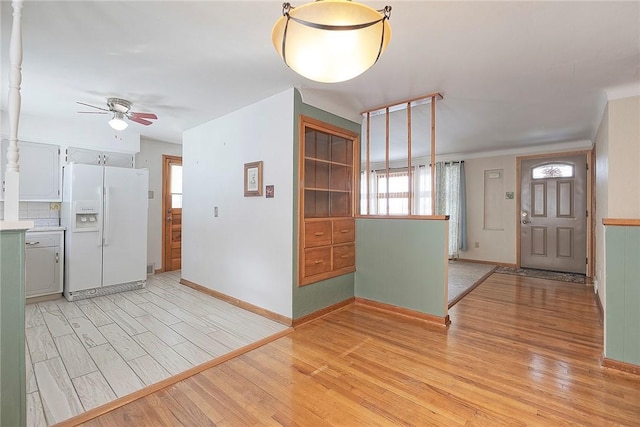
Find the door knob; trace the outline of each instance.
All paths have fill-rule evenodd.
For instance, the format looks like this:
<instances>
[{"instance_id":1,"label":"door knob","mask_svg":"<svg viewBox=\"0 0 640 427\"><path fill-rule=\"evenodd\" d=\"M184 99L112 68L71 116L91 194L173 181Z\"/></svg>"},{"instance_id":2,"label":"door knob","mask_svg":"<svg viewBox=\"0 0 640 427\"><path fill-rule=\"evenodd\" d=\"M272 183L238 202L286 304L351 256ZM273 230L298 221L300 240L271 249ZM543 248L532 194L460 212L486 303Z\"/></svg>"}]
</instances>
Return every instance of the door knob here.
<instances>
[{"instance_id":1,"label":"door knob","mask_svg":"<svg viewBox=\"0 0 640 427\"><path fill-rule=\"evenodd\" d=\"M172 221L172 217L170 216L165 219L168 221Z\"/></svg>"}]
</instances>

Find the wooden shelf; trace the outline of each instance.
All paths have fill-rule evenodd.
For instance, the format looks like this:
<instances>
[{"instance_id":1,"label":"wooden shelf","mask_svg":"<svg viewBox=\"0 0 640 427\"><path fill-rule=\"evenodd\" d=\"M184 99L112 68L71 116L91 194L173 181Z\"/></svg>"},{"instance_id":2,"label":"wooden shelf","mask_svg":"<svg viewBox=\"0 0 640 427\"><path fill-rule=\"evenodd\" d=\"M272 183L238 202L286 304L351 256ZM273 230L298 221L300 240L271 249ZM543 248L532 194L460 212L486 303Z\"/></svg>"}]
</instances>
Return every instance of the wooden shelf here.
<instances>
[{"instance_id":1,"label":"wooden shelf","mask_svg":"<svg viewBox=\"0 0 640 427\"><path fill-rule=\"evenodd\" d=\"M353 190L355 186L354 173L355 168L353 163L358 145L358 135L301 115L300 126L300 159L299 164L300 184L299 253L299 285L306 285L340 275L355 271L355 222L353 218L354 206Z\"/></svg>"}]
</instances>

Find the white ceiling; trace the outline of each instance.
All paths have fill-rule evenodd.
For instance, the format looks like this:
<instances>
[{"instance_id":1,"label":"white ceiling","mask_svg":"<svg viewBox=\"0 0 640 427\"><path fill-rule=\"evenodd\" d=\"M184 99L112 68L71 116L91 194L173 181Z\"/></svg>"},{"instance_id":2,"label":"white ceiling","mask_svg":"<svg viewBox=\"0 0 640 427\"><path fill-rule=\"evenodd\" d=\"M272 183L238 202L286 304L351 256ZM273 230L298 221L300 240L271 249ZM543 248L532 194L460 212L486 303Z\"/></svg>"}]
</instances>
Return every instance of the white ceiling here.
<instances>
[{"instance_id":1,"label":"white ceiling","mask_svg":"<svg viewBox=\"0 0 640 427\"><path fill-rule=\"evenodd\" d=\"M514 2L431 2L411 1L365 2L376 9L391 5L392 40L386 52L371 70L348 82L322 85L298 76L281 62L271 43L271 27L281 14L282 1L26 1L23 10L23 60L22 112L31 116L47 117L69 123L92 122L97 127L107 126L105 115L79 115L77 101L103 106L111 95L129 99L136 111L157 113L159 120L147 127L132 123L125 132L136 132L147 138L179 143L183 131L294 86L300 89L306 102L358 121L360 111L439 90L444 96L437 109L437 150L439 154L483 151L594 138L606 101L606 92L613 90L640 94L640 2ZM11 23L11 4L1 0L2 82L8 82L8 48ZM2 83L2 111L6 111L8 83Z\"/></svg>"}]
</instances>

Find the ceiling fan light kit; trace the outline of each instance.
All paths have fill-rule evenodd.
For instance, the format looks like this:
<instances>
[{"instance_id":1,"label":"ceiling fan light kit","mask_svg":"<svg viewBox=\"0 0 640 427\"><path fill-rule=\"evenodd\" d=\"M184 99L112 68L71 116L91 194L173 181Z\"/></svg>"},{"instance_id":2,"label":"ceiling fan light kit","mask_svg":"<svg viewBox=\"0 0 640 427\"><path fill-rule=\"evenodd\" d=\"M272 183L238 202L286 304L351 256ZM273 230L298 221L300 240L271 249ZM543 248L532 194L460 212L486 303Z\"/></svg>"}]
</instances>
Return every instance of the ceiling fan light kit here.
<instances>
[{"instance_id":1,"label":"ceiling fan light kit","mask_svg":"<svg viewBox=\"0 0 640 427\"><path fill-rule=\"evenodd\" d=\"M283 3L283 15L275 24L272 33L272 41L276 50L287 66L308 79L325 83L334 83L349 80L361 74L375 64L390 42L391 36L390 20L391 6L386 6L381 10L376 10L363 4L348 0L319 0L294 8L288 3Z\"/></svg>"},{"instance_id":2,"label":"ceiling fan light kit","mask_svg":"<svg viewBox=\"0 0 640 427\"><path fill-rule=\"evenodd\" d=\"M150 119L158 119L157 115L153 113L143 113L131 111L132 105L129 101L119 98L107 98L107 105L108 109L103 108L81 102L76 103L93 108L100 111L84 111L78 113L97 114L108 114L113 113L113 118L107 123L115 130L120 131L125 129L129 126L125 119L147 126L153 123Z\"/></svg>"},{"instance_id":3,"label":"ceiling fan light kit","mask_svg":"<svg viewBox=\"0 0 640 427\"><path fill-rule=\"evenodd\" d=\"M115 112L113 118L108 122L109 124L114 130L121 131L127 128L129 126L128 125L124 119L124 114L120 112Z\"/></svg>"}]
</instances>

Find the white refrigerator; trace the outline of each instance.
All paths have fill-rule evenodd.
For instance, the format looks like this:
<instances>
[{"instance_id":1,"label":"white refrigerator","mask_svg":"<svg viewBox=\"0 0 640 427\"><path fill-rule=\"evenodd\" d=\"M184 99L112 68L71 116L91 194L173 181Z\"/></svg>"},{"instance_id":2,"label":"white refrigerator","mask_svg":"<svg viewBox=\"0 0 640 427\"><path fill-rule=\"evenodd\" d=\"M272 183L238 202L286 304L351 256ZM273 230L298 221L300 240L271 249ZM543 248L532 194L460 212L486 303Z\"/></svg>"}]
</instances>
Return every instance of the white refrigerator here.
<instances>
[{"instance_id":1,"label":"white refrigerator","mask_svg":"<svg viewBox=\"0 0 640 427\"><path fill-rule=\"evenodd\" d=\"M65 229L65 258L64 295L70 301L144 287L146 282L148 199L148 170L81 164L71 164L63 167L63 200L61 208L61 222Z\"/></svg>"}]
</instances>

